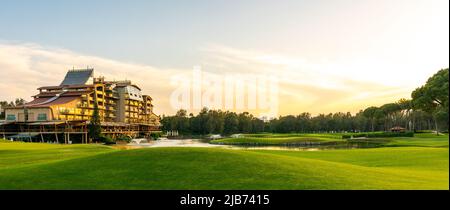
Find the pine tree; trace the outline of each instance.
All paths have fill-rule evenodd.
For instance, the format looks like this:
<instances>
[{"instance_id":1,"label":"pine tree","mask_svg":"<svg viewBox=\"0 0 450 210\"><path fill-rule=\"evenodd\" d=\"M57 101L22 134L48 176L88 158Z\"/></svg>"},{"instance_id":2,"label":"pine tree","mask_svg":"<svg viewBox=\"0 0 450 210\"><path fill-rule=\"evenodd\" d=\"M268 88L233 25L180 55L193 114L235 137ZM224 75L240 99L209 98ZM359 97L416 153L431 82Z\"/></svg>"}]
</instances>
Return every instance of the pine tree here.
<instances>
[{"instance_id":1,"label":"pine tree","mask_svg":"<svg viewBox=\"0 0 450 210\"><path fill-rule=\"evenodd\" d=\"M94 103L94 108L92 117L88 126L89 128L89 135L92 140L99 140L99 139L101 136L101 125L99 111L98 104L96 103Z\"/></svg>"}]
</instances>

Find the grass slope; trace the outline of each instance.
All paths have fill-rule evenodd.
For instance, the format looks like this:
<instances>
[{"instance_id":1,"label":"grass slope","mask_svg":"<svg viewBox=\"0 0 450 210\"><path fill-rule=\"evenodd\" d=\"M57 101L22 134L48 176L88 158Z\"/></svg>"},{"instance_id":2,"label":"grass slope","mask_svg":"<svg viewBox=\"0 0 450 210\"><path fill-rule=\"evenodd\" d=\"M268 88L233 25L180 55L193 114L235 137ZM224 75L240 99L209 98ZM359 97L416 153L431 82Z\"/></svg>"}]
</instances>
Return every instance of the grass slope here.
<instances>
[{"instance_id":1,"label":"grass slope","mask_svg":"<svg viewBox=\"0 0 450 210\"><path fill-rule=\"evenodd\" d=\"M444 147L448 148L449 146L449 135L447 134L442 134L438 136L435 134L424 133L426 134L415 134L415 137L411 138L403 137L392 138L392 141L385 145L386 146L409 146L428 147Z\"/></svg>"},{"instance_id":2,"label":"grass slope","mask_svg":"<svg viewBox=\"0 0 450 210\"><path fill-rule=\"evenodd\" d=\"M70 146L35 144L0 143L0 189L449 189L448 148L406 147L349 150L318 151L314 152L229 150L214 148L154 148L134 150L113 150L106 147L93 145L78 145Z\"/></svg>"},{"instance_id":3,"label":"grass slope","mask_svg":"<svg viewBox=\"0 0 450 210\"><path fill-rule=\"evenodd\" d=\"M98 145L73 145L51 144L31 143L27 143L4 141L6 142L0 142L0 169L20 167L31 165L43 164L58 161L89 156L108 152L116 151L110 147Z\"/></svg>"}]
</instances>

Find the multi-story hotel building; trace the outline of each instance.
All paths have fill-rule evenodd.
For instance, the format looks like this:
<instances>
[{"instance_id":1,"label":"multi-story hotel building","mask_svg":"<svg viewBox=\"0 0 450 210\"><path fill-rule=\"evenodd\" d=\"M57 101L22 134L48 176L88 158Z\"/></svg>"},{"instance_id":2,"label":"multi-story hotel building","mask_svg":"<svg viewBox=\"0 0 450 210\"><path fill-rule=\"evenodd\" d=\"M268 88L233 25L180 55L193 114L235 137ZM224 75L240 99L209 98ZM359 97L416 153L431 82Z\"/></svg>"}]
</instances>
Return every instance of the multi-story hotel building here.
<instances>
[{"instance_id":1,"label":"multi-story hotel building","mask_svg":"<svg viewBox=\"0 0 450 210\"><path fill-rule=\"evenodd\" d=\"M95 105L97 105L102 124L113 136L123 133L122 131L131 131L124 133L138 135L143 132L159 131L159 117L153 113L153 109L152 98L148 95L143 95L141 89L130 81L108 81L103 77L94 77L94 69L83 69L81 70L69 70L60 85L54 86L47 86L38 88L39 93L33 96L34 100L22 106L5 108L5 120L4 125L11 124L22 125L22 127L40 126L40 130L57 125L64 124L73 127L80 124L87 125L93 114ZM3 132L4 137L6 132L4 127Z\"/></svg>"}]
</instances>

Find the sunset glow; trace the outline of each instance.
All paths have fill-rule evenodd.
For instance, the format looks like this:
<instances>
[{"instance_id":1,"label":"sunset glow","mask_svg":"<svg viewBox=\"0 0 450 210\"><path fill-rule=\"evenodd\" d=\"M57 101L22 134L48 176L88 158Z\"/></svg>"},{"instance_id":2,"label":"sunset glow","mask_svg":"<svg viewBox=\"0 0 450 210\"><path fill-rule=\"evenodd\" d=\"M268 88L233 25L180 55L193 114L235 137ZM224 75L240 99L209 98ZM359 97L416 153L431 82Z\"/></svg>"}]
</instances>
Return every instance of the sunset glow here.
<instances>
[{"instance_id":1,"label":"sunset glow","mask_svg":"<svg viewBox=\"0 0 450 210\"><path fill-rule=\"evenodd\" d=\"M366 107L396 101L401 98L409 98L411 91L425 83L426 79L438 70L449 66L449 43L448 0L421 1L388 0L348 1L257 1L258 7L254 8L255 1L236 2L220 1L194 1L190 4L173 1L155 2L135 1L131 4L112 3L108 1L84 2L71 3L72 14L64 14L63 5L56 4L44 8L33 2L26 5L13 2L3 2L0 8L0 89L0 99L11 100L20 97L29 100L36 87L50 85L61 80L68 69L91 67L95 68L96 74L118 79L125 78L133 80L154 98L155 114L172 114L176 111L170 104L170 96L176 87L170 85L171 78L175 75L190 73L194 66L201 66L203 71L220 76L243 74L254 75L270 75L279 79L279 115L309 112L313 114L335 112L356 112ZM184 18L172 16L175 11L182 13ZM95 10L96 16L86 15Z\"/></svg>"}]
</instances>

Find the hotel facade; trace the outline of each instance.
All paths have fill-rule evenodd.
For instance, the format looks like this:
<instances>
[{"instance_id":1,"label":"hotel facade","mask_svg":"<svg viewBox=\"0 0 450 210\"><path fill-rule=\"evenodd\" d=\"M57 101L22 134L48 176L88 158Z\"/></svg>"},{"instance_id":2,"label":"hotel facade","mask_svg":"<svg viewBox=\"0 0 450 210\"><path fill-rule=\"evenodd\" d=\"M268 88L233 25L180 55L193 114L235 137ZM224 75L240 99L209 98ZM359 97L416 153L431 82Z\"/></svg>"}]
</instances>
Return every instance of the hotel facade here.
<instances>
[{"instance_id":1,"label":"hotel facade","mask_svg":"<svg viewBox=\"0 0 450 210\"><path fill-rule=\"evenodd\" d=\"M87 126L93 115L95 106L97 105L101 122L103 133L114 138L122 135L133 137L142 136L146 136L153 132L159 131L160 124L158 116L153 113L153 109L152 98L148 95L142 94L142 89L128 80L120 81L108 81L103 77L94 77L94 69L83 69L77 70L69 70L61 83L55 86L46 86L37 88L38 92L34 97L32 101L22 106L5 108L5 121L0 124L0 134L3 133L3 138L29 138L32 142L35 138L45 141L44 135L55 135L55 140L59 142L58 135L62 135L66 143L69 142L67 135L77 135L77 139L84 143L89 143L89 138L87 135ZM79 134L82 135L80 140Z\"/></svg>"}]
</instances>

